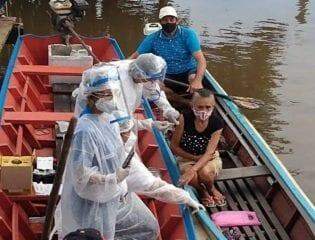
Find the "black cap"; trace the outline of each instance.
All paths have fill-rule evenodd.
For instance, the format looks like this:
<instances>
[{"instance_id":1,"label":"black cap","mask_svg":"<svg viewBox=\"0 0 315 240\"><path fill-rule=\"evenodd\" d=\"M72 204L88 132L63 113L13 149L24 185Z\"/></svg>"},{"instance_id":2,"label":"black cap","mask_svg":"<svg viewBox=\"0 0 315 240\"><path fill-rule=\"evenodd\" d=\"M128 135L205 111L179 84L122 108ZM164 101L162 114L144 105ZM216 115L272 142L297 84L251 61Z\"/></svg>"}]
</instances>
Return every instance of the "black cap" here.
<instances>
[{"instance_id":1,"label":"black cap","mask_svg":"<svg viewBox=\"0 0 315 240\"><path fill-rule=\"evenodd\" d=\"M103 240L101 233L98 230L90 228L86 228L88 229L79 229L66 235L63 240Z\"/></svg>"}]
</instances>

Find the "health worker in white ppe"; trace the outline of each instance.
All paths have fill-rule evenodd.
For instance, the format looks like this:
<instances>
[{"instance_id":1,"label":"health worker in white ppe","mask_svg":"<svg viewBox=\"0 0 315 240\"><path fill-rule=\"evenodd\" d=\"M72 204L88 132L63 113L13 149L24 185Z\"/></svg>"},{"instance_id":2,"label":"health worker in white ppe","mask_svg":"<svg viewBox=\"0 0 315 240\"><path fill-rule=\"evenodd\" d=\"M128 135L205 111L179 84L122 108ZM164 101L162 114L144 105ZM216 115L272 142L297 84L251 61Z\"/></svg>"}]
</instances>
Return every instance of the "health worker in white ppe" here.
<instances>
[{"instance_id":1,"label":"health worker in white ppe","mask_svg":"<svg viewBox=\"0 0 315 240\"><path fill-rule=\"evenodd\" d=\"M204 206L199 203L191 198L189 194L184 190L175 186L164 181L159 177L152 174L142 162L138 154L136 152L130 164L130 170L129 174L126 179L128 190L129 193L135 192L138 194L143 195L165 202L169 203L182 204L186 204L192 208L194 213L200 210L205 210ZM129 153L137 141L137 137L132 130L134 126L134 121L131 120L119 121L120 132L123 140L125 144L125 149L126 153ZM120 112L117 112L113 114L117 118L121 118L124 114ZM138 120L139 122L144 121L142 120Z\"/></svg>"},{"instance_id":2,"label":"health worker in white ppe","mask_svg":"<svg viewBox=\"0 0 315 240\"><path fill-rule=\"evenodd\" d=\"M85 97L80 90L84 84L85 80L89 78L96 73L98 75L120 83L120 88L114 92L114 99L116 105L112 105L109 111L120 110L125 111L127 116L132 116L134 113L137 107L140 107L142 97L146 98L157 106L163 113L165 119L174 124L178 124L179 112L171 106L166 97L165 93L160 89L159 82L164 80L166 69L166 62L160 57L150 53L140 55L136 60L123 60L100 64L93 67L83 73L82 81L78 90L74 91L73 95L78 97L77 98L75 113L78 116L89 111L84 104L84 99ZM155 124L161 130L170 126L165 122Z\"/></svg>"},{"instance_id":3,"label":"health worker in white ppe","mask_svg":"<svg viewBox=\"0 0 315 240\"><path fill-rule=\"evenodd\" d=\"M119 87L118 81L112 81L90 71L90 76L94 76L94 78L85 79L84 85L80 87L85 97L87 106L90 112L81 116L78 120L69 154L61 199L61 215L62 236L81 228L93 228L99 230L106 240L119 239L132 239L147 240L156 239L159 233L159 227L156 219L136 194L127 194L127 185L125 180L129 173L130 167L123 169L122 165L126 157L122 140L119 131L119 127L117 123L110 123L114 118L109 114L104 113L114 104L113 94Z\"/></svg>"}]
</instances>

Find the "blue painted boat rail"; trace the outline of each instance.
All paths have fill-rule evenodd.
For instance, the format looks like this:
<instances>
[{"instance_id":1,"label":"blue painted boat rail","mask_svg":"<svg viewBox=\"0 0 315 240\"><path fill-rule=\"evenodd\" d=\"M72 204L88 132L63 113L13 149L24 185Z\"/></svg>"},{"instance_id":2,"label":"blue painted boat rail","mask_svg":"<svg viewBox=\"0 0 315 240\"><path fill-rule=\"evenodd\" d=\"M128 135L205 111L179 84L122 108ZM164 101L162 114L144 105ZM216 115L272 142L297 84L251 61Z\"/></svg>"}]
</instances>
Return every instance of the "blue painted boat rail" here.
<instances>
[{"instance_id":1,"label":"blue painted boat rail","mask_svg":"<svg viewBox=\"0 0 315 240\"><path fill-rule=\"evenodd\" d=\"M180 175L176 160L169 147L162 133L155 128L153 128L153 132L163 157L163 160L170 176L173 184L176 185L179 179ZM201 222L207 232L209 232L219 240L226 240L225 236L221 232L212 221L206 211L202 210L196 213L197 217ZM191 212L188 207L182 204L180 207L184 220L186 231L187 237L189 240L193 239L197 239L196 236L196 232ZM143 99L143 106L146 116L153 119L155 118L151 109L149 102L145 99ZM185 189L190 193L191 197L198 201L196 196L191 187L186 186Z\"/></svg>"},{"instance_id":2,"label":"blue painted boat rail","mask_svg":"<svg viewBox=\"0 0 315 240\"><path fill-rule=\"evenodd\" d=\"M10 80L15 64L19 51L21 46L22 40L22 36L19 36L17 39L16 43L15 43L13 51L9 60L3 80L0 92L0 119L1 121L4 106L6 98L6 95L8 88Z\"/></svg>"},{"instance_id":3,"label":"blue painted boat rail","mask_svg":"<svg viewBox=\"0 0 315 240\"><path fill-rule=\"evenodd\" d=\"M301 214L309 225L313 233L315 233L315 207L302 190L287 170L269 146L257 131L243 114L241 113L236 105L230 101L224 99L220 99L225 109L234 122L239 128L244 135L249 141L255 149L262 159L266 165L274 175L279 182L281 186L285 191L294 203ZM207 71L205 75L206 78L213 88L214 91L221 94L227 94L224 90L218 83L211 74Z\"/></svg>"}]
</instances>

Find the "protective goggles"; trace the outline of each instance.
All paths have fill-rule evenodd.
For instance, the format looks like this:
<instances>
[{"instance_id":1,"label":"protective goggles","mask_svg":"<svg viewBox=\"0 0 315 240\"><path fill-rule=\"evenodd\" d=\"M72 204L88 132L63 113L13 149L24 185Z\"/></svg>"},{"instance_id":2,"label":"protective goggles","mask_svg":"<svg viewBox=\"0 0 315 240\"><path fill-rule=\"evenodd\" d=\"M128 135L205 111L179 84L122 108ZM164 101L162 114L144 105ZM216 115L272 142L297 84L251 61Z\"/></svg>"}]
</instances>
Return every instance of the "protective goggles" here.
<instances>
[{"instance_id":1,"label":"protective goggles","mask_svg":"<svg viewBox=\"0 0 315 240\"><path fill-rule=\"evenodd\" d=\"M165 76L166 72L166 68L167 67L163 68L161 72L154 74L148 76L147 79L149 81L164 81Z\"/></svg>"},{"instance_id":2,"label":"protective goggles","mask_svg":"<svg viewBox=\"0 0 315 240\"><path fill-rule=\"evenodd\" d=\"M102 98L106 100L111 100L113 98L113 94L111 90L105 90L101 92L95 92L89 95L90 96L92 96L98 99L102 99Z\"/></svg>"}]
</instances>

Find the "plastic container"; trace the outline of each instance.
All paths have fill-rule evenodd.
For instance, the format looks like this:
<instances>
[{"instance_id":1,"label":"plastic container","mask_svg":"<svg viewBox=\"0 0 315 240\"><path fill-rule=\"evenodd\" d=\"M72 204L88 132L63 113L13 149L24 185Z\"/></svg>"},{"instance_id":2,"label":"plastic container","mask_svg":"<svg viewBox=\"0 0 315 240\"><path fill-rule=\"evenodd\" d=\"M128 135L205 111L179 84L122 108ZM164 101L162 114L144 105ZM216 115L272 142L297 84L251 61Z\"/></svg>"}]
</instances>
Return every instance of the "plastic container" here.
<instances>
[{"instance_id":1,"label":"plastic container","mask_svg":"<svg viewBox=\"0 0 315 240\"><path fill-rule=\"evenodd\" d=\"M89 55L86 49L80 44L73 44L69 46L61 44L53 44L48 46L48 66L77 67L84 67L88 68L93 66L93 57ZM81 76L68 76L51 75L49 78L51 84L56 83L60 83L79 84L81 81ZM92 48L89 46L90 50Z\"/></svg>"},{"instance_id":2,"label":"plastic container","mask_svg":"<svg viewBox=\"0 0 315 240\"><path fill-rule=\"evenodd\" d=\"M160 23L149 23L145 24L145 26L143 30L144 35L149 35L155 32L160 30L161 28L162 30L162 27Z\"/></svg>"},{"instance_id":3,"label":"plastic container","mask_svg":"<svg viewBox=\"0 0 315 240\"><path fill-rule=\"evenodd\" d=\"M224 227L247 226L256 225L261 225L261 223L259 219L258 218L256 213L252 211L222 211L215 213L211 214L211 217L213 221L217 226Z\"/></svg>"}]
</instances>

